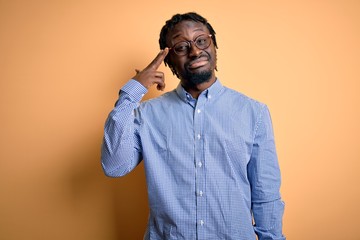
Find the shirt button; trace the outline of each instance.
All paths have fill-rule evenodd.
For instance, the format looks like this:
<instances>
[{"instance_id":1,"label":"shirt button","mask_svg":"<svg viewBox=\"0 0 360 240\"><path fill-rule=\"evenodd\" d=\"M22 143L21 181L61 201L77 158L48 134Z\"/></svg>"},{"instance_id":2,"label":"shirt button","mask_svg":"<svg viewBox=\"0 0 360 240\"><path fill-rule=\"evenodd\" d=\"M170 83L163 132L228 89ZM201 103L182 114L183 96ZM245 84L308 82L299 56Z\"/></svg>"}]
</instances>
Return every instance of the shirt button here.
<instances>
[{"instance_id":1,"label":"shirt button","mask_svg":"<svg viewBox=\"0 0 360 240\"><path fill-rule=\"evenodd\" d=\"M198 167L201 168L202 166L202 162L198 162Z\"/></svg>"},{"instance_id":2,"label":"shirt button","mask_svg":"<svg viewBox=\"0 0 360 240\"><path fill-rule=\"evenodd\" d=\"M198 195L201 197L203 196L203 191L199 191Z\"/></svg>"},{"instance_id":3,"label":"shirt button","mask_svg":"<svg viewBox=\"0 0 360 240\"><path fill-rule=\"evenodd\" d=\"M197 138L200 139L201 137L200 133L199 135L198 133Z\"/></svg>"},{"instance_id":4,"label":"shirt button","mask_svg":"<svg viewBox=\"0 0 360 240\"><path fill-rule=\"evenodd\" d=\"M204 225L204 221L202 220L200 220L199 223L202 227Z\"/></svg>"},{"instance_id":5,"label":"shirt button","mask_svg":"<svg viewBox=\"0 0 360 240\"><path fill-rule=\"evenodd\" d=\"M212 96L210 95L208 95L208 97L210 100Z\"/></svg>"},{"instance_id":6,"label":"shirt button","mask_svg":"<svg viewBox=\"0 0 360 240\"><path fill-rule=\"evenodd\" d=\"M199 109L198 108L197 113L201 113L201 110Z\"/></svg>"}]
</instances>

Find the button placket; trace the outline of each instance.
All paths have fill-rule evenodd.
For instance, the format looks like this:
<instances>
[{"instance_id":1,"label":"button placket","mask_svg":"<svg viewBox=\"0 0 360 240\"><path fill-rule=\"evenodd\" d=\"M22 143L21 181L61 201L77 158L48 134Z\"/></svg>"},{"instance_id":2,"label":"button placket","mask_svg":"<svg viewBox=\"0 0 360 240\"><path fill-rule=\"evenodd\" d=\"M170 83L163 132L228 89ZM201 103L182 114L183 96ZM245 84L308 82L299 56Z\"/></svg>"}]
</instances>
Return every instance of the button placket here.
<instances>
[{"instance_id":1,"label":"button placket","mask_svg":"<svg viewBox=\"0 0 360 240\"><path fill-rule=\"evenodd\" d=\"M206 212L205 183L206 172L204 159L205 155L204 150L205 139L204 130L204 105L207 100L205 94L201 94L198 99L194 111L194 118L195 152L195 166L196 176L195 180L196 198L196 222L198 226L197 233L198 239L204 239L205 228L203 227L205 223Z\"/></svg>"}]
</instances>

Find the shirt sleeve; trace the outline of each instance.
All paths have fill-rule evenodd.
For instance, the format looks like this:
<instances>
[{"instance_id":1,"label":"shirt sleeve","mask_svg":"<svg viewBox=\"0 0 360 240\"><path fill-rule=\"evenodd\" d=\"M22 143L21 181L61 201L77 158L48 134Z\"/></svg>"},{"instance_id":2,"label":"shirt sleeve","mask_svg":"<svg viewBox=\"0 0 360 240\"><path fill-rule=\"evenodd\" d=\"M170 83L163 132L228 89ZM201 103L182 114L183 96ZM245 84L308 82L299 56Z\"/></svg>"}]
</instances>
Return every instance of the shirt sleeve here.
<instances>
[{"instance_id":1,"label":"shirt sleeve","mask_svg":"<svg viewBox=\"0 0 360 240\"><path fill-rule=\"evenodd\" d=\"M260 116L256 125L253 149L250 161L248 165L248 174L251 185L252 201L252 211L254 219L254 230L257 235L259 240L284 240L286 239L282 232L282 220L284 209L284 203L281 199L280 190L281 179L279 166L275 146L272 124L270 114L268 108L264 105Z\"/></svg>"},{"instance_id":2,"label":"shirt sleeve","mask_svg":"<svg viewBox=\"0 0 360 240\"><path fill-rule=\"evenodd\" d=\"M136 111L142 98L147 91L145 87L135 80L131 79L120 91L119 98L115 105L114 109L110 113L105 123L103 141L101 151L101 161L103 169L106 175L110 177L119 177L128 173L136 167L141 161L142 157L140 139L138 132L139 124L139 120Z\"/></svg>"}]
</instances>

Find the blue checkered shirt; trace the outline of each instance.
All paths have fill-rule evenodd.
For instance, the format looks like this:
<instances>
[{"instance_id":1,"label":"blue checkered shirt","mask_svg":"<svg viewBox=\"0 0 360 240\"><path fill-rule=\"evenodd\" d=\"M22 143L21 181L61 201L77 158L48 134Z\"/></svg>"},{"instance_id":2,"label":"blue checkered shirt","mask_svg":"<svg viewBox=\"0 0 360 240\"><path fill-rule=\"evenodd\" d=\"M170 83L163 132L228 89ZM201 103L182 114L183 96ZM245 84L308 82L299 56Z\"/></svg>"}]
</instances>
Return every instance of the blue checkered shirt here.
<instances>
[{"instance_id":1,"label":"blue checkered shirt","mask_svg":"<svg viewBox=\"0 0 360 240\"><path fill-rule=\"evenodd\" d=\"M280 195L280 172L276 153L271 119L267 106L222 85L218 80L195 100L179 85L176 89L150 100L139 103L148 90L135 80L130 80L120 91L119 99L106 121L102 152L102 166L106 175L113 177L119 177L131 172L143 159L147 185L150 211L148 224L144 239L229 240L255 240L257 235L260 240L276 239L285 240L282 231L282 220L284 205Z\"/></svg>"}]
</instances>

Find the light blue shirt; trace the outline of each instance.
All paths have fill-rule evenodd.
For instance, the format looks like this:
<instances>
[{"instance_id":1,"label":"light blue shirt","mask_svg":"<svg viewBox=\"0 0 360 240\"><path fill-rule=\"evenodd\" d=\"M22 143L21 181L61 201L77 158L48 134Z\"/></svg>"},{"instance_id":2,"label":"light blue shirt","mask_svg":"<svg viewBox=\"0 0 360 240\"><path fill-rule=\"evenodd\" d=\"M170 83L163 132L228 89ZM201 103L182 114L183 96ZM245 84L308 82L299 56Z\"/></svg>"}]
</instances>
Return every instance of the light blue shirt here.
<instances>
[{"instance_id":1,"label":"light blue shirt","mask_svg":"<svg viewBox=\"0 0 360 240\"><path fill-rule=\"evenodd\" d=\"M148 90L135 80L131 80L121 89L119 99L106 121L104 139L102 149L102 164L105 174L112 177L119 177L127 174L143 160L149 199L150 214L145 239L228 240L255 240L257 235L260 240L274 239L279 240L285 239L282 233L282 220L284 205L279 192L281 180L270 115L267 106L222 85L218 80L195 100L179 85L176 89L159 97L139 103Z\"/></svg>"}]
</instances>

